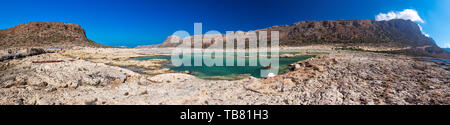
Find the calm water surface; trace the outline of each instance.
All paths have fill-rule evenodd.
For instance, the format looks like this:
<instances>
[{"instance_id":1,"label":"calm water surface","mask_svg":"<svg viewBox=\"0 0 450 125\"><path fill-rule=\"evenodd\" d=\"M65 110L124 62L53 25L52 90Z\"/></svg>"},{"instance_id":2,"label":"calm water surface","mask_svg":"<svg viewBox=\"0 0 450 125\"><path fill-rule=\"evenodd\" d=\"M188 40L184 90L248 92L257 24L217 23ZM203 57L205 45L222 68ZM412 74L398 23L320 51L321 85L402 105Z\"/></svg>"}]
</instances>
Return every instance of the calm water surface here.
<instances>
[{"instance_id":1,"label":"calm water surface","mask_svg":"<svg viewBox=\"0 0 450 125\"><path fill-rule=\"evenodd\" d=\"M268 76L261 76L261 70L266 69L258 63L257 66L249 66L249 60L257 60L259 63L259 58L254 56L249 56L249 53L245 53L245 56L236 56L239 54L235 54L235 56L222 56L217 58L223 58L223 64L225 65L226 60L234 58L234 64L237 64L237 58L245 59L246 65L244 66L206 66L203 62L203 66L184 66L184 65L177 67L170 64L166 64L166 68L169 68L176 71L190 71L196 76L203 79L218 80L235 80L244 78L250 75L257 78L262 78ZM279 58L279 74L287 72L290 64L294 63L298 61L305 60L313 56L299 56L301 57L285 58ZM170 60L172 56L151 56L149 57L144 57L134 58L134 60L139 60L160 59L166 59ZM191 64L195 64L192 62L197 58L202 58L201 54L194 54L191 57ZM281 52L278 54L294 54L294 52ZM275 66L271 68L276 68ZM179 57L182 58L182 56Z\"/></svg>"}]
</instances>

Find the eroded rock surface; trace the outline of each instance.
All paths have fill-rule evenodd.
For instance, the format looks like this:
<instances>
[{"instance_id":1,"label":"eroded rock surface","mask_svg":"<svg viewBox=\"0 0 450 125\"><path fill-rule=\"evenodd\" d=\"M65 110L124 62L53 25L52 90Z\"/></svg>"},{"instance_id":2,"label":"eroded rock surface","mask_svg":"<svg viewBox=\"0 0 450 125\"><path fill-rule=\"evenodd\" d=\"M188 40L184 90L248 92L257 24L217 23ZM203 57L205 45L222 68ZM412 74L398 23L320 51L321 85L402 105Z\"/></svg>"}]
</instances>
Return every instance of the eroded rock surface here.
<instances>
[{"instance_id":1,"label":"eroded rock surface","mask_svg":"<svg viewBox=\"0 0 450 125\"><path fill-rule=\"evenodd\" d=\"M371 53L334 53L329 55L315 58L305 62L302 62L293 67L295 71L283 75L263 80L267 89L261 89L255 88L254 91L280 93L287 92L291 95L300 99L290 99L288 104L371 104L395 104L399 105L410 104L450 104L450 98L449 88L450 78L450 72L435 64L428 62L418 61L411 57L398 55Z\"/></svg>"},{"instance_id":2,"label":"eroded rock surface","mask_svg":"<svg viewBox=\"0 0 450 125\"><path fill-rule=\"evenodd\" d=\"M193 104L210 105L233 104L247 105L251 104L258 105L272 104L293 105L304 104L308 105L319 104L336 105L340 104L349 105L404 105L419 105L450 104L449 84L450 80L450 72L444 69L435 63L422 61L408 56L376 53L358 52L332 52L291 65L293 71L285 74L265 79L249 78L236 81L214 80L203 80L191 75L179 73L166 73L154 76L139 74L117 67L63 56L57 53L39 55L20 59L16 59L0 63L7 66L6 70L1 70L0 104L25 104L29 105L68 104L97 105L126 104ZM36 60L63 60L63 62L52 63L32 64Z\"/></svg>"},{"instance_id":3,"label":"eroded rock surface","mask_svg":"<svg viewBox=\"0 0 450 125\"><path fill-rule=\"evenodd\" d=\"M113 83L123 83L130 77L139 77L139 74L116 67L106 65L102 63L93 63L82 60L75 60L60 55L56 53L49 54L44 54L22 59L17 59L5 62L2 62L2 65L6 64L10 66L4 70L2 70L0 75L2 88L9 88L13 86L33 86L46 88L50 88L54 87L59 88L66 88L68 87L75 88L81 85L102 86Z\"/></svg>"}]
</instances>

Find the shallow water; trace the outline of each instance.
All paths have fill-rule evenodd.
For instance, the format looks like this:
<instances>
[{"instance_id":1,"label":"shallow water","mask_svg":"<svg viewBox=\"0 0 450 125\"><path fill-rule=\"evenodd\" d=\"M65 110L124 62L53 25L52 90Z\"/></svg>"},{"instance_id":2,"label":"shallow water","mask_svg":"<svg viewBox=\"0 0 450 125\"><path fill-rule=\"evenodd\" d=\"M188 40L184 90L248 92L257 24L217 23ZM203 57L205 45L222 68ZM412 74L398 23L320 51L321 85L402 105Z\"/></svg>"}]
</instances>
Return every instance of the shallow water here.
<instances>
[{"instance_id":1,"label":"shallow water","mask_svg":"<svg viewBox=\"0 0 450 125\"><path fill-rule=\"evenodd\" d=\"M235 80L245 78L250 75L257 78L262 78L267 76L261 74L261 70L266 68L259 64L260 59L256 56L252 56L248 53L243 54L238 57L236 52L235 56L221 56L216 58L223 58L223 66L206 66L203 61L202 66L184 66L184 65L177 67L170 64L166 64L166 68L169 68L176 71L190 71L196 76L203 79L220 80ZM305 60L313 56L300 56L302 57L284 58L279 58L279 74L286 73L289 69L289 65L298 61ZM245 66L226 66L226 59L234 59L234 64L237 65L237 58L245 60ZM161 59L171 59L171 56L153 56L149 57L144 57L134 58L134 60L138 60ZM195 59L202 58L201 54L194 54L191 58L191 63L192 65ZM249 66L249 61L255 61L259 62L257 66ZM293 54L293 52L281 52L278 54ZM276 68L275 66L271 68ZM182 58L182 56L179 57Z\"/></svg>"},{"instance_id":2,"label":"shallow water","mask_svg":"<svg viewBox=\"0 0 450 125\"><path fill-rule=\"evenodd\" d=\"M450 64L450 61L446 60L431 59L430 59L422 59L425 61L432 62L445 63L446 63ZM443 65L439 65L442 66L444 68L450 68L449 66Z\"/></svg>"},{"instance_id":3,"label":"shallow water","mask_svg":"<svg viewBox=\"0 0 450 125\"><path fill-rule=\"evenodd\" d=\"M439 62L446 63L450 63L450 61L445 60L431 59L423 59L424 61L433 62Z\"/></svg>"}]
</instances>

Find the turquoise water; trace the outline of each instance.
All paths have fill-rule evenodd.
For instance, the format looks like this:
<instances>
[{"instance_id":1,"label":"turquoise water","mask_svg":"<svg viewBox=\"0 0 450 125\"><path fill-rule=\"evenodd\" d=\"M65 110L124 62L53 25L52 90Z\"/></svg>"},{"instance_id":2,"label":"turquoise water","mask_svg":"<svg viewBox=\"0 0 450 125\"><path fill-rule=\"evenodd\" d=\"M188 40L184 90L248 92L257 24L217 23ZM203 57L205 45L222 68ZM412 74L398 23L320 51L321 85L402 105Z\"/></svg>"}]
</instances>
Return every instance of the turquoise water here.
<instances>
[{"instance_id":1,"label":"turquoise water","mask_svg":"<svg viewBox=\"0 0 450 125\"><path fill-rule=\"evenodd\" d=\"M267 76L261 76L261 70L267 69L259 64L256 66L249 66L250 60L259 62L259 58L253 56L249 57L249 53L245 53L245 56L240 57L235 55L236 56L222 56L217 58L223 58L223 66L206 66L204 62L203 62L202 66L186 66L183 65L178 67L168 64L167 63L166 67L176 71L190 71L196 76L203 79L222 80L232 80L241 79L249 76L250 75L257 78L262 78ZM279 74L286 73L289 69L289 65L298 61L305 60L313 56L300 56L302 57L284 58L279 58ZM245 66L226 66L226 60L234 57L234 64L237 65L237 58L245 59ZM153 56L149 57L144 57L134 58L134 60L139 60L160 59L166 59L170 60L172 58L169 56ZM201 54L194 54L191 58L191 64L193 65L196 58L202 58ZM279 52L282 54L293 53L291 52ZM271 68L276 68L275 66ZM182 58L182 56L179 57Z\"/></svg>"},{"instance_id":2,"label":"turquoise water","mask_svg":"<svg viewBox=\"0 0 450 125\"><path fill-rule=\"evenodd\" d=\"M450 64L450 61L449 60L445 60L431 59L424 59L424 61L433 62L446 63ZM439 65L442 66L444 68L450 68L449 66L443 65Z\"/></svg>"},{"instance_id":3,"label":"turquoise water","mask_svg":"<svg viewBox=\"0 0 450 125\"><path fill-rule=\"evenodd\" d=\"M450 61L446 60L430 59L424 59L424 61L435 62L449 63L450 63Z\"/></svg>"}]
</instances>

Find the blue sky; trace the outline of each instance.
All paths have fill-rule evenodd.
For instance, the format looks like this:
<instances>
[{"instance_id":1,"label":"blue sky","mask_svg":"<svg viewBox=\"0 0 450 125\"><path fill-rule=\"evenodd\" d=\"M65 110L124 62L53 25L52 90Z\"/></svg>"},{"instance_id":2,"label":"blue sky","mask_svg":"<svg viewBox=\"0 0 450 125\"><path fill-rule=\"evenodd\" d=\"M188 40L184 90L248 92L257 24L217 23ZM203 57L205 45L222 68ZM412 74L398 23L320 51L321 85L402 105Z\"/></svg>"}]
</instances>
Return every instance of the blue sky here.
<instances>
[{"instance_id":1,"label":"blue sky","mask_svg":"<svg viewBox=\"0 0 450 125\"><path fill-rule=\"evenodd\" d=\"M126 46L133 47L137 45L141 45L156 44L164 41L166 37L178 30L186 30L193 33L193 22L203 22L203 32L210 30L217 30L223 33L226 31L235 31L239 30L246 31L265 28L274 25L284 25L307 20L327 20L350 19L375 19L376 15L393 11L402 11L406 9L412 9L417 11L424 23L417 22L423 27L423 32L429 34L437 43L440 47L450 46L450 0L444 0L329 0L247 0L249 1L241 0L0 0L0 29L6 29L22 23L31 22L40 22L44 21L73 23L81 25L86 31L88 38L105 45L118 46Z\"/></svg>"}]
</instances>

